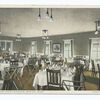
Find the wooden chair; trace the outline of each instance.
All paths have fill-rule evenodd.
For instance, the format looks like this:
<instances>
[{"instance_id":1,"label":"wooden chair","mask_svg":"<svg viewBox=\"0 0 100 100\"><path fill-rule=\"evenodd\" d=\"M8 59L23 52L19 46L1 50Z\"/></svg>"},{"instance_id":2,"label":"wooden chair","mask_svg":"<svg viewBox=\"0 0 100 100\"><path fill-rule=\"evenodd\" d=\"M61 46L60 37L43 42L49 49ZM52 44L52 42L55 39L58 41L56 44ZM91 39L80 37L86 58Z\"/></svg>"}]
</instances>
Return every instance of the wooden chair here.
<instances>
[{"instance_id":1,"label":"wooden chair","mask_svg":"<svg viewBox=\"0 0 100 100\"><path fill-rule=\"evenodd\" d=\"M95 69L94 60L91 60L92 67L92 71L91 76L95 77L97 73L96 73Z\"/></svg>"},{"instance_id":2,"label":"wooden chair","mask_svg":"<svg viewBox=\"0 0 100 100\"><path fill-rule=\"evenodd\" d=\"M52 70L48 69L46 70L47 74L47 88L51 90L60 90L62 86L61 83L61 74L60 70Z\"/></svg>"},{"instance_id":3,"label":"wooden chair","mask_svg":"<svg viewBox=\"0 0 100 100\"><path fill-rule=\"evenodd\" d=\"M78 69L78 66L80 65L76 65L76 70L74 78L71 82L71 80L63 80L62 84L64 89L68 91L72 89L73 88L75 90L85 90L86 88L85 89L85 84L84 80L86 80L85 75L84 77L84 72L83 71L80 67L82 67L81 65Z\"/></svg>"},{"instance_id":4,"label":"wooden chair","mask_svg":"<svg viewBox=\"0 0 100 100\"><path fill-rule=\"evenodd\" d=\"M10 61L10 65L11 67L15 67L18 66L18 60L13 60L15 61Z\"/></svg>"},{"instance_id":5,"label":"wooden chair","mask_svg":"<svg viewBox=\"0 0 100 100\"><path fill-rule=\"evenodd\" d=\"M98 86L98 90L100 90L100 65L98 64L97 64L99 76Z\"/></svg>"},{"instance_id":6,"label":"wooden chair","mask_svg":"<svg viewBox=\"0 0 100 100\"><path fill-rule=\"evenodd\" d=\"M18 90L22 87L22 84L19 77L18 78L19 70L20 69L23 67L9 67L11 68L7 67L4 69L6 73L4 77L4 82L2 90ZM16 81L19 82L20 88L18 86L16 83Z\"/></svg>"},{"instance_id":7,"label":"wooden chair","mask_svg":"<svg viewBox=\"0 0 100 100\"><path fill-rule=\"evenodd\" d=\"M72 86L73 88L73 90L85 90L85 86L84 82L80 81L73 81L67 80L63 80L62 84L64 89L68 91L71 90ZM73 84L76 83L77 83L77 85Z\"/></svg>"}]
</instances>

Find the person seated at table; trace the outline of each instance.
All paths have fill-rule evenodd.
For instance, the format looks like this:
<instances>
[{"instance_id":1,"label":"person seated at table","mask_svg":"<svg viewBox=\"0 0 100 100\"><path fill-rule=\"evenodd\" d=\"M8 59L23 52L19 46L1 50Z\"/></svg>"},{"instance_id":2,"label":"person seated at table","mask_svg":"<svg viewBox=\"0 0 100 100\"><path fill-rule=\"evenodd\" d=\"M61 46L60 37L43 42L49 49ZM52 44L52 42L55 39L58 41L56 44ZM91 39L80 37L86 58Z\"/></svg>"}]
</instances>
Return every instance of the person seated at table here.
<instances>
[{"instance_id":1,"label":"person seated at table","mask_svg":"<svg viewBox=\"0 0 100 100\"><path fill-rule=\"evenodd\" d=\"M74 66L76 67L76 69L74 79L74 81L77 81L84 82L84 80L86 80L85 76L84 75L84 71L83 73L84 69L83 70L84 66L82 64L78 64ZM76 86L80 86L81 83L77 82L74 82L74 85ZM73 89L77 90L79 87L76 87ZM80 89L81 89L82 88L80 88Z\"/></svg>"},{"instance_id":2,"label":"person seated at table","mask_svg":"<svg viewBox=\"0 0 100 100\"><path fill-rule=\"evenodd\" d=\"M41 60L41 65L44 66L45 64L44 60Z\"/></svg>"},{"instance_id":3,"label":"person seated at table","mask_svg":"<svg viewBox=\"0 0 100 100\"><path fill-rule=\"evenodd\" d=\"M12 88L12 78L11 80L12 76L11 78L10 74L8 74L7 70L5 73L3 85L2 90L11 90ZM11 73L11 72L10 71L10 73Z\"/></svg>"},{"instance_id":4,"label":"person seated at table","mask_svg":"<svg viewBox=\"0 0 100 100\"><path fill-rule=\"evenodd\" d=\"M65 58L64 61L65 64L67 64L67 58Z\"/></svg>"},{"instance_id":5,"label":"person seated at table","mask_svg":"<svg viewBox=\"0 0 100 100\"><path fill-rule=\"evenodd\" d=\"M23 63L24 66L28 65L28 58L26 58L28 57L24 58Z\"/></svg>"},{"instance_id":6,"label":"person seated at table","mask_svg":"<svg viewBox=\"0 0 100 100\"><path fill-rule=\"evenodd\" d=\"M43 84L47 84L48 83L43 83L43 80L41 79L46 79L46 72L43 68L42 64L39 64L39 68L38 66L39 70L36 74L33 82L33 87L38 90L40 90L44 88L45 90L46 86ZM45 76L45 77L44 78L44 76ZM40 83L41 83L41 84L40 85ZM43 86L42 87L42 85L43 85Z\"/></svg>"},{"instance_id":7,"label":"person seated at table","mask_svg":"<svg viewBox=\"0 0 100 100\"><path fill-rule=\"evenodd\" d=\"M75 71L74 81L80 81L80 76L81 74L79 68L76 67L76 73ZM76 82L74 82L74 85L76 86L80 86L80 83ZM77 91L78 87L74 87L75 91L76 89Z\"/></svg>"},{"instance_id":8,"label":"person seated at table","mask_svg":"<svg viewBox=\"0 0 100 100\"><path fill-rule=\"evenodd\" d=\"M35 66L36 66L40 65L38 64L38 60L37 59Z\"/></svg>"},{"instance_id":9,"label":"person seated at table","mask_svg":"<svg viewBox=\"0 0 100 100\"><path fill-rule=\"evenodd\" d=\"M18 62L18 67L23 67L25 65L21 62Z\"/></svg>"},{"instance_id":10,"label":"person seated at table","mask_svg":"<svg viewBox=\"0 0 100 100\"><path fill-rule=\"evenodd\" d=\"M50 64L51 64L51 62L49 58L45 60L45 63Z\"/></svg>"},{"instance_id":11,"label":"person seated at table","mask_svg":"<svg viewBox=\"0 0 100 100\"><path fill-rule=\"evenodd\" d=\"M74 65L72 64L68 65L68 67L66 69L69 75L71 75L75 74L76 69Z\"/></svg>"},{"instance_id":12,"label":"person seated at table","mask_svg":"<svg viewBox=\"0 0 100 100\"><path fill-rule=\"evenodd\" d=\"M89 60L85 60L84 63L85 63L84 68L85 70L89 70Z\"/></svg>"},{"instance_id":13,"label":"person seated at table","mask_svg":"<svg viewBox=\"0 0 100 100\"><path fill-rule=\"evenodd\" d=\"M39 64L39 70L42 70L42 64Z\"/></svg>"}]
</instances>

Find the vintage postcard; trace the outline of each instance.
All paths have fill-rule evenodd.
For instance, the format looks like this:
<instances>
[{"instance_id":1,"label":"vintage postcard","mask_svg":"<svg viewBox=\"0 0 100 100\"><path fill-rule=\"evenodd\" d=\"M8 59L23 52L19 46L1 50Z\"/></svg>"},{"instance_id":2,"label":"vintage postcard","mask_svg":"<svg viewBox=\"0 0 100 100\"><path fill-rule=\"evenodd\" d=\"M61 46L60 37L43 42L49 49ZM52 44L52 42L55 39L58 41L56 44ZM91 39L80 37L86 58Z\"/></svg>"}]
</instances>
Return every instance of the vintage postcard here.
<instances>
[{"instance_id":1,"label":"vintage postcard","mask_svg":"<svg viewBox=\"0 0 100 100\"><path fill-rule=\"evenodd\" d=\"M81 93L85 94L90 93L99 94L100 86L100 6L96 7L88 6L89 7L81 6L41 6L16 6L1 6L0 9L0 93L27 93L32 94L30 93L42 94L40 93L49 94L81 94Z\"/></svg>"}]
</instances>

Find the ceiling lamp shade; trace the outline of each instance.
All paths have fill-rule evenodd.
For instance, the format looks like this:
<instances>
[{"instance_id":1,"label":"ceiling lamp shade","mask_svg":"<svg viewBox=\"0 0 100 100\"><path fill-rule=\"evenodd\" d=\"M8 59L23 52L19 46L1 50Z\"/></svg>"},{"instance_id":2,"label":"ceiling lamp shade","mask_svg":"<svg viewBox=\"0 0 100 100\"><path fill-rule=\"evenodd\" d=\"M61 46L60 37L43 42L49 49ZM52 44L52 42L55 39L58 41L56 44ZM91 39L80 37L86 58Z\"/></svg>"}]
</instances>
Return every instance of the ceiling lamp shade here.
<instances>
[{"instance_id":1,"label":"ceiling lamp shade","mask_svg":"<svg viewBox=\"0 0 100 100\"><path fill-rule=\"evenodd\" d=\"M21 39L21 34L17 34L16 39L16 41L19 41L20 43Z\"/></svg>"},{"instance_id":2,"label":"ceiling lamp shade","mask_svg":"<svg viewBox=\"0 0 100 100\"><path fill-rule=\"evenodd\" d=\"M97 31L95 31L95 35L96 35L100 32Z\"/></svg>"},{"instance_id":3,"label":"ceiling lamp shade","mask_svg":"<svg viewBox=\"0 0 100 100\"><path fill-rule=\"evenodd\" d=\"M45 15L45 17L43 18L50 20L48 21L53 22L53 19L52 8L51 9L47 8ZM41 21L42 19L42 14L44 13L42 13L40 8L39 7L38 16L38 21Z\"/></svg>"},{"instance_id":4,"label":"ceiling lamp shade","mask_svg":"<svg viewBox=\"0 0 100 100\"><path fill-rule=\"evenodd\" d=\"M42 39L47 40L49 39L48 32L49 31L45 29L43 30L42 31Z\"/></svg>"},{"instance_id":5,"label":"ceiling lamp shade","mask_svg":"<svg viewBox=\"0 0 100 100\"><path fill-rule=\"evenodd\" d=\"M41 11L39 7L39 9L38 20L39 21L41 21Z\"/></svg>"},{"instance_id":6,"label":"ceiling lamp shade","mask_svg":"<svg viewBox=\"0 0 100 100\"><path fill-rule=\"evenodd\" d=\"M49 11L47 7L46 18L49 19Z\"/></svg>"}]
</instances>

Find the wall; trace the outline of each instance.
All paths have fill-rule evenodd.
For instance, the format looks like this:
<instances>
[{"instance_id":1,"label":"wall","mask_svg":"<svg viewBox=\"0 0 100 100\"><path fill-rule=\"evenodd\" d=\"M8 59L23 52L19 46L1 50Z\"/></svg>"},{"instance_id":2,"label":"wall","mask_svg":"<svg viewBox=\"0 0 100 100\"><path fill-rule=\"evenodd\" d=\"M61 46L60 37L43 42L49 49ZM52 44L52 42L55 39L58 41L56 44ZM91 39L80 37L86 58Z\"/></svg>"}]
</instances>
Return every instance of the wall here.
<instances>
[{"instance_id":1,"label":"wall","mask_svg":"<svg viewBox=\"0 0 100 100\"><path fill-rule=\"evenodd\" d=\"M76 55L89 55L89 38L93 38L100 37L100 34L96 35L95 35L93 31L91 32L83 32L79 33L69 34L60 35L50 36L50 40L52 40L51 48L52 48L52 44L55 43L61 43L61 53L63 53L63 40L66 39L73 39L74 41L74 50L73 54ZM14 37L11 37L1 36L0 39L4 39L7 40L5 39L9 40L13 40L14 45L13 48L14 51L20 51L27 52L31 51L31 42L33 41L37 41L37 52L39 53L43 53L43 41L41 37L31 38L22 38L22 41L20 42L16 42ZM52 54L52 49L51 52Z\"/></svg>"},{"instance_id":2,"label":"wall","mask_svg":"<svg viewBox=\"0 0 100 100\"><path fill-rule=\"evenodd\" d=\"M84 31L84 32L91 31L95 30L95 20L96 22L97 18L100 18L100 8L55 8L51 9L53 10L54 23L48 21L50 20L45 19L45 14L47 9L41 9L41 13L42 21L37 21L38 13L38 8L4 8L0 8L0 18L2 29L3 34L5 34L5 36L16 36L16 34L21 33L21 36L24 37L33 37L42 35L41 32L44 29L48 29L48 30L51 36L53 34L58 34L65 33L63 34L74 33Z\"/></svg>"},{"instance_id":3,"label":"wall","mask_svg":"<svg viewBox=\"0 0 100 100\"><path fill-rule=\"evenodd\" d=\"M89 55L89 38L95 38L100 37L100 34L96 35L95 35L93 31L89 32L84 32L78 33L74 34L76 33L72 34L68 34L60 35L50 36L50 40L52 40L52 44L54 43L61 43L61 52L63 55L63 40L66 39L73 39L74 41L74 46L73 44L74 48L73 52L74 50L73 54L76 55ZM43 40L40 38L42 37L38 38L33 38L33 40L37 40L38 52L42 52L43 46ZM52 47L52 46L51 44L51 49ZM52 51L51 52L52 54Z\"/></svg>"}]
</instances>

